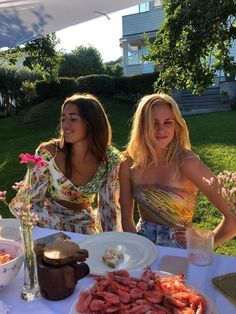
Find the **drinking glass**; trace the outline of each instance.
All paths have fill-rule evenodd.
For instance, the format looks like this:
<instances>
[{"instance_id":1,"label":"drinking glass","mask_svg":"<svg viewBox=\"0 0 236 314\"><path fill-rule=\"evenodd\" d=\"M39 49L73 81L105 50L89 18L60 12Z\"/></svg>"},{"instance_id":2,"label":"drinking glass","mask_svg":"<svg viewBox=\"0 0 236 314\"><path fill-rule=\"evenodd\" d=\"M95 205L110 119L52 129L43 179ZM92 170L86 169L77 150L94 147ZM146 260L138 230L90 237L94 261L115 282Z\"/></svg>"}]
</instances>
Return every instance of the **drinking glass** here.
<instances>
[{"instance_id":1,"label":"drinking glass","mask_svg":"<svg viewBox=\"0 0 236 314\"><path fill-rule=\"evenodd\" d=\"M207 229L201 228L190 228L186 230L187 249L188 253L188 259L192 264L200 266L206 266L212 263L213 256L214 242L214 233L211 231Z\"/></svg>"}]
</instances>

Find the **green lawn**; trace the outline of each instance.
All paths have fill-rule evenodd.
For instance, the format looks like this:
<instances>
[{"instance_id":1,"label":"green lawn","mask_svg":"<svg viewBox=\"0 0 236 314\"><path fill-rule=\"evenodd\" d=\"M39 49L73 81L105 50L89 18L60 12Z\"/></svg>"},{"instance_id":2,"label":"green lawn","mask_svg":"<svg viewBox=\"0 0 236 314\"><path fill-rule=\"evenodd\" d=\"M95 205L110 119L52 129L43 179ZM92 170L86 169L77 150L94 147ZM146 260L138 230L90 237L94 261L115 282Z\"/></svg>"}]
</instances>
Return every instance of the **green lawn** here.
<instances>
[{"instance_id":1,"label":"green lawn","mask_svg":"<svg viewBox=\"0 0 236 314\"><path fill-rule=\"evenodd\" d=\"M0 120L0 138L1 142L0 151L0 190L6 189L8 192L8 200L14 195L11 185L16 181L21 179L25 171L25 167L19 164L18 155L22 152L33 152L39 143L57 135L57 126L59 122L59 118L61 101L56 98L35 106L26 114L20 116ZM236 171L236 111L230 112L206 114L202 115L188 116L186 120L190 130L190 136L192 144L192 148L212 170L216 174L224 169ZM103 100L113 129L113 144L122 150L125 146L128 138L128 134L134 109L132 105L124 101L112 99ZM200 192L198 199L196 212L194 223L206 226L213 229L220 220L221 215L208 201ZM236 238L217 248L216 252L236 256ZM7 208L0 204L0 214L4 217L11 217Z\"/></svg>"}]
</instances>

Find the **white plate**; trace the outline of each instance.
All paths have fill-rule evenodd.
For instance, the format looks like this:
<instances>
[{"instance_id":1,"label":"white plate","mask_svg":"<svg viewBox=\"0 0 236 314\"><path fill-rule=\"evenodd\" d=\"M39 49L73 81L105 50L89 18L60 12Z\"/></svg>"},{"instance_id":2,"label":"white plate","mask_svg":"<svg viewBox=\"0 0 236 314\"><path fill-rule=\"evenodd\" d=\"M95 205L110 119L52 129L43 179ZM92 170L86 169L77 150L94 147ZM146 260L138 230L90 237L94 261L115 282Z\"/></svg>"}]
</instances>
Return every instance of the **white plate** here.
<instances>
[{"instance_id":1,"label":"white plate","mask_svg":"<svg viewBox=\"0 0 236 314\"><path fill-rule=\"evenodd\" d=\"M102 275L109 271L120 269L134 270L141 269L149 265L156 259L157 253L157 247L151 241L144 237L133 233L123 232L105 232L94 236L90 236L84 240L78 243L81 249L87 249L89 253L89 257L86 261L90 268L90 273L97 275ZM104 252L109 248L114 248L118 245L122 245L124 252L124 259L116 268L112 268L106 265L102 259Z\"/></svg>"},{"instance_id":2,"label":"white plate","mask_svg":"<svg viewBox=\"0 0 236 314\"><path fill-rule=\"evenodd\" d=\"M207 314L219 314L216 308L216 307L210 298L198 288L194 285L191 283L187 281L185 281L185 285L189 288L202 295L203 295L207 302L207 307L208 305L207 311L204 313ZM78 295L70 310L69 314L83 314L85 313L80 313L76 311L76 305L79 299L79 295ZM177 276L166 272L160 271L156 271L156 273L162 277L166 277ZM136 271L129 271L129 272L132 276L137 277L139 278L143 272L143 270L140 270ZM94 279L92 284L91 285L91 281L88 281L87 287L83 286L79 289L79 293L83 291L91 288L91 286L95 283Z\"/></svg>"}]
</instances>

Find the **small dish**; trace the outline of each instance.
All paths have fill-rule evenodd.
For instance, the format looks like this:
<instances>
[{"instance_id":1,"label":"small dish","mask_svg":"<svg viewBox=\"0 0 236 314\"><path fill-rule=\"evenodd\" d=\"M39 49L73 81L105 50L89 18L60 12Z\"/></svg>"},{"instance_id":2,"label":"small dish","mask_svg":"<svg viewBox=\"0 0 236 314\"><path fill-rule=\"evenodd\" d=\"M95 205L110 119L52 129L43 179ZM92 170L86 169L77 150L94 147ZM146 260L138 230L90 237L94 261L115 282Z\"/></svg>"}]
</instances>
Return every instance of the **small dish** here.
<instances>
[{"instance_id":1,"label":"small dish","mask_svg":"<svg viewBox=\"0 0 236 314\"><path fill-rule=\"evenodd\" d=\"M6 288L14 279L17 275L19 271L22 266L24 258L23 255L22 246L20 242L12 240L6 239L0 239L0 252L3 253L9 253L12 257L13 259L7 262L0 265L0 292Z\"/></svg>"},{"instance_id":2,"label":"small dish","mask_svg":"<svg viewBox=\"0 0 236 314\"><path fill-rule=\"evenodd\" d=\"M157 253L157 247L148 239L142 236L133 233L123 232L105 232L97 235L90 236L84 240L80 241L79 244L80 248L88 250L89 254L89 258L85 261L89 266L90 270L90 274L97 275L104 275L107 271L111 271L120 269L135 270L142 269L145 267L150 265L156 259ZM114 248L119 245L121 245L123 249L124 257L123 261L114 269L106 265L103 260L103 255L107 248Z\"/></svg>"},{"instance_id":3,"label":"small dish","mask_svg":"<svg viewBox=\"0 0 236 314\"><path fill-rule=\"evenodd\" d=\"M21 237L20 230L14 227L8 226L0 226L0 238L4 239L8 239L18 241Z\"/></svg>"}]
</instances>

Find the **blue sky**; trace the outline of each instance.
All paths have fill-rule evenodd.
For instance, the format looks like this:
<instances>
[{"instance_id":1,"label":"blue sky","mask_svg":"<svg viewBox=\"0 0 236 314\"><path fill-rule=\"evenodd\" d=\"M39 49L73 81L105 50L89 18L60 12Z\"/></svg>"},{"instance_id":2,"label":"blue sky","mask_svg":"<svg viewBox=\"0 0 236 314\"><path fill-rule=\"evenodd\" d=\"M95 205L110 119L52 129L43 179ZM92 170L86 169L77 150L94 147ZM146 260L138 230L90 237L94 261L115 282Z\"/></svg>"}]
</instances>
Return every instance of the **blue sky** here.
<instances>
[{"instance_id":1,"label":"blue sky","mask_svg":"<svg viewBox=\"0 0 236 314\"><path fill-rule=\"evenodd\" d=\"M100 17L96 19L67 28L56 33L61 42L59 48L69 52L76 47L80 45L86 46L90 44L99 50L102 56L104 62L115 60L122 55L122 50L119 46L119 40L122 36L122 16L128 14L137 13L138 7L137 6L126 9L110 14L109 13L110 21L105 17Z\"/></svg>"}]
</instances>

